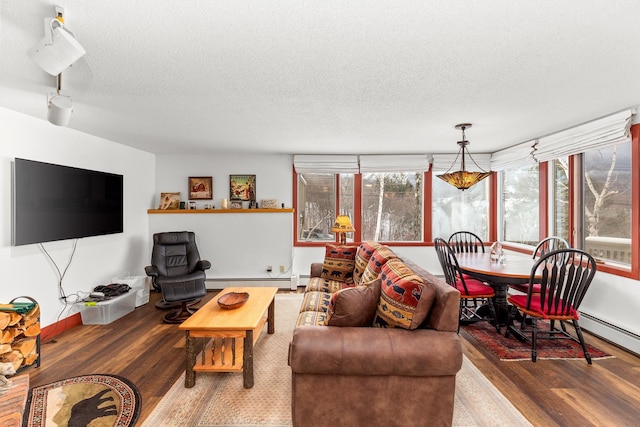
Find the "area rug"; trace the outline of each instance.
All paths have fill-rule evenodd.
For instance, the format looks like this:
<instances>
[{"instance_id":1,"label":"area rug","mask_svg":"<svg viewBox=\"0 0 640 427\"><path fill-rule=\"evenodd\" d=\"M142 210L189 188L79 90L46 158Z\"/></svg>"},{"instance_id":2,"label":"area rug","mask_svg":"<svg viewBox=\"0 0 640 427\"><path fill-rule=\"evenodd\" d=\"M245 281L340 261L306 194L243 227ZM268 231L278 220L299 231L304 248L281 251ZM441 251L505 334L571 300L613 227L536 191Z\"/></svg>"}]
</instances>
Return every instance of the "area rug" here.
<instances>
[{"instance_id":1,"label":"area rug","mask_svg":"<svg viewBox=\"0 0 640 427\"><path fill-rule=\"evenodd\" d=\"M134 426L138 419L141 407L141 400L139 392L135 385L125 378L119 376L103 374L94 374L75 377L32 388L30 392L24 417L23 427L52 427L56 426L75 427L83 426L98 427L116 426L121 427Z\"/></svg>"},{"instance_id":2,"label":"area rug","mask_svg":"<svg viewBox=\"0 0 640 427\"><path fill-rule=\"evenodd\" d=\"M483 321L461 326L462 330L467 333L480 345L488 349L499 357L503 361L520 361L531 360L531 341L520 342L511 334L508 338L504 337L505 328L501 328L502 333L498 334L494 326L488 322ZM544 339L538 338L537 349L537 359L558 359L585 360L580 344L572 340L566 339ZM615 357L587 343L592 360ZM548 330L550 323L538 321L539 327ZM529 337L532 329L525 328L525 332ZM572 331L573 327L568 325L568 331Z\"/></svg>"},{"instance_id":3,"label":"area rug","mask_svg":"<svg viewBox=\"0 0 640 427\"><path fill-rule=\"evenodd\" d=\"M277 294L276 299L276 332L272 335L263 334L256 344L254 355L255 386L250 389L243 389L242 373L231 373L197 374L195 387L188 389L184 387L184 374L179 378L142 425L150 427L162 427L189 426L194 427L269 426L274 427L291 426L291 373L287 362L288 348L302 298L302 294ZM453 425L459 427L507 426L531 426L522 415L465 356L462 368L456 378L456 390Z\"/></svg>"}]
</instances>

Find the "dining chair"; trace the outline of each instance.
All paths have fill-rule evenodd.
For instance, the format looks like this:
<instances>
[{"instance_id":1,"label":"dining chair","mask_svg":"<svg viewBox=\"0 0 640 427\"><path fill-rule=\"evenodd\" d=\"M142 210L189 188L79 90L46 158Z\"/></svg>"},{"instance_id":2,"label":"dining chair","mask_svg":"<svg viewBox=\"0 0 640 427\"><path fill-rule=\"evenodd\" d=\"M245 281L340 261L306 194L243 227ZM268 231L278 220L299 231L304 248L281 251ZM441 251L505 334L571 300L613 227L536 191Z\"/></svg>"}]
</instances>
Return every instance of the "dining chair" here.
<instances>
[{"instance_id":1,"label":"dining chair","mask_svg":"<svg viewBox=\"0 0 640 427\"><path fill-rule=\"evenodd\" d=\"M458 232L454 232L449 238L448 242L449 246L453 249L455 253L472 252L485 252L484 243L480 237L472 232L468 231L460 231Z\"/></svg>"},{"instance_id":2,"label":"dining chair","mask_svg":"<svg viewBox=\"0 0 640 427\"><path fill-rule=\"evenodd\" d=\"M560 237L552 236L544 239L539 242L536 247L533 253L533 259L538 259L542 256L554 250L571 248L570 244L564 239ZM514 289L523 293L527 293L528 287L529 289L529 284L517 284L515 285L510 285L510 289ZM533 284L535 293L540 293L540 284Z\"/></svg>"},{"instance_id":3,"label":"dining chair","mask_svg":"<svg viewBox=\"0 0 640 427\"><path fill-rule=\"evenodd\" d=\"M489 308L491 315L491 319L495 324L496 330L500 332L499 322L497 320L495 304L494 300L495 292L492 287L478 280L461 274L461 273L454 249L442 238L435 238L434 244L442 270L443 270L445 281L460 292L460 306L458 332L461 323L470 323L486 319L477 314L477 309L482 305L486 304Z\"/></svg>"},{"instance_id":4,"label":"dining chair","mask_svg":"<svg viewBox=\"0 0 640 427\"><path fill-rule=\"evenodd\" d=\"M509 316L505 336L508 337L511 331L523 335L526 316L531 319L531 360L536 363L537 353L537 340L546 338L555 339L562 338L571 339L581 344L585 358L590 365L591 358L585 343L578 321L578 309L591 283L596 271L596 263L593 257L582 250L569 248L552 251L540 257L532 267L527 294L510 295L507 300L522 316L520 331L515 330L511 312L507 310ZM565 327L565 323L570 321L574 327L576 336L571 335ZM550 321L549 328L539 328L539 319ZM540 293L535 293L533 283L540 283ZM555 320L560 324L560 329L554 326Z\"/></svg>"}]
</instances>

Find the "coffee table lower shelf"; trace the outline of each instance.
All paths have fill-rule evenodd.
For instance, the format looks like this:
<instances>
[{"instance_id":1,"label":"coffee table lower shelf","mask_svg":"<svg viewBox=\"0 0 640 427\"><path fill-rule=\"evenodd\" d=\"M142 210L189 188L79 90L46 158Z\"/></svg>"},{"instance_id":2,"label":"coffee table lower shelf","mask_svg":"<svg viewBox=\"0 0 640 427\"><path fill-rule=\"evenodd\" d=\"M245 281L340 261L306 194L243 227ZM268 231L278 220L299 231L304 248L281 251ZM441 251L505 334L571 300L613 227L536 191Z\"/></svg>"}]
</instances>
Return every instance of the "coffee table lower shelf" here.
<instances>
[{"instance_id":1,"label":"coffee table lower shelf","mask_svg":"<svg viewBox=\"0 0 640 427\"><path fill-rule=\"evenodd\" d=\"M188 338L194 339L195 351L199 351L195 358L195 363L192 369L197 372L239 372L243 370L244 364L244 342L248 332L253 336L251 349L255 345L267 321L265 316L256 329L247 331L220 331L212 332L192 331L188 332Z\"/></svg>"}]
</instances>

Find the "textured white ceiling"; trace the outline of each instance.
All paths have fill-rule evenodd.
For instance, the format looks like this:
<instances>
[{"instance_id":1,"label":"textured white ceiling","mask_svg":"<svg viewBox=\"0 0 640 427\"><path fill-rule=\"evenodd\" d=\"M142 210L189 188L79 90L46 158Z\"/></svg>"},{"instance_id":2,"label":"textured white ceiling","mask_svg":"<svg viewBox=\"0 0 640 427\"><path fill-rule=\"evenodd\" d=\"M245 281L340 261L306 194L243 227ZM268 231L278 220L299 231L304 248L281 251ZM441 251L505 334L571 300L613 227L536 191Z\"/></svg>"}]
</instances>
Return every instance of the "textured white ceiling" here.
<instances>
[{"instance_id":1,"label":"textured white ceiling","mask_svg":"<svg viewBox=\"0 0 640 427\"><path fill-rule=\"evenodd\" d=\"M76 0L44 1L2 0L0 12L0 105L46 120L45 93L55 90L55 78L45 73L28 58L25 51L43 36L42 18L53 15L54 3L64 7L66 22L88 53L62 75L62 89L73 98L74 112L68 127L151 152L203 154L224 151L270 153L436 153L456 151L460 134L453 126L463 121L474 124L467 132L471 152L490 152L589 121L640 103L640 0L439 1L325 0L182 0Z\"/></svg>"}]
</instances>

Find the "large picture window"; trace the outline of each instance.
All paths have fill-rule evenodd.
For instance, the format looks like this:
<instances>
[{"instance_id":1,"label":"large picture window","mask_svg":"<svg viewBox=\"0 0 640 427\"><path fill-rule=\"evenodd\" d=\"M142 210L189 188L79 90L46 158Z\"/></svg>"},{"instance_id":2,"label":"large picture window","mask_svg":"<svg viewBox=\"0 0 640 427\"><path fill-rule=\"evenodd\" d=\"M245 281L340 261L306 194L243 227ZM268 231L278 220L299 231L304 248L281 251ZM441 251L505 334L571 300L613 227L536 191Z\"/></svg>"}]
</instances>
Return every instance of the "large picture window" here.
<instances>
[{"instance_id":1,"label":"large picture window","mask_svg":"<svg viewBox=\"0 0 640 427\"><path fill-rule=\"evenodd\" d=\"M336 216L336 174L314 173L297 174L298 180L297 221L298 241L333 241L336 237L331 233L331 229Z\"/></svg>"},{"instance_id":2,"label":"large picture window","mask_svg":"<svg viewBox=\"0 0 640 427\"><path fill-rule=\"evenodd\" d=\"M627 142L583 153L583 199L584 237L583 248L597 258L618 263L631 264L631 207L632 203L631 182L631 143Z\"/></svg>"},{"instance_id":3,"label":"large picture window","mask_svg":"<svg viewBox=\"0 0 640 427\"><path fill-rule=\"evenodd\" d=\"M534 164L512 170L505 170L500 173L500 179L502 215L501 229L502 233L502 240L535 246L539 240L539 178L538 165Z\"/></svg>"},{"instance_id":4,"label":"large picture window","mask_svg":"<svg viewBox=\"0 0 640 427\"><path fill-rule=\"evenodd\" d=\"M569 175L568 158L564 157L550 161L550 189L549 194L550 222L550 235L560 237L569 242L571 241L570 237L569 220L570 211L569 206L570 201L569 194Z\"/></svg>"},{"instance_id":5,"label":"large picture window","mask_svg":"<svg viewBox=\"0 0 640 427\"><path fill-rule=\"evenodd\" d=\"M447 239L453 232L462 230L474 232L484 241L488 241L489 233L489 179L486 179L466 190L462 191L443 181L434 177L432 181L432 236Z\"/></svg>"},{"instance_id":6,"label":"large picture window","mask_svg":"<svg viewBox=\"0 0 640 427\"><path fill-rule=\"evenodd\" d=\"M393 242L415 242L422 241L423 231L423 172L406 172L404 173L368 173L362 175L362 240Z\"/></svg>"}]
</instances>

